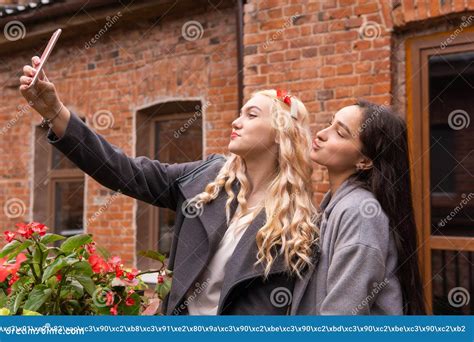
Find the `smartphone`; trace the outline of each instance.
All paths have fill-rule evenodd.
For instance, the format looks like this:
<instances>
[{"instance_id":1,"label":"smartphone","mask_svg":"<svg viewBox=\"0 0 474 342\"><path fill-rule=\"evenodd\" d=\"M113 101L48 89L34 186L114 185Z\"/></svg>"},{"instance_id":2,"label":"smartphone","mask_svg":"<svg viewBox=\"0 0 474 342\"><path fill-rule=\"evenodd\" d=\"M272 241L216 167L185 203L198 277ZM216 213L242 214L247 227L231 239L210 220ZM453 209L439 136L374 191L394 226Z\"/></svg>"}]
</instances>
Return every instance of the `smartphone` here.
<instances>
[{"instance_id":1,"label":"smartphone","mask_svg":"<svg viewBox=\"0 0 474 342\"><path fill-rule=\"evenodd\" d=\"M36 74L35 74L33 79L29 86L29 87L34 86L40 74L43 67L51 53L62 31L63 30L59 29L54 32L49 41L41 57L40 61L40 65L38 66Z\"/></svg>"}]
</instances>

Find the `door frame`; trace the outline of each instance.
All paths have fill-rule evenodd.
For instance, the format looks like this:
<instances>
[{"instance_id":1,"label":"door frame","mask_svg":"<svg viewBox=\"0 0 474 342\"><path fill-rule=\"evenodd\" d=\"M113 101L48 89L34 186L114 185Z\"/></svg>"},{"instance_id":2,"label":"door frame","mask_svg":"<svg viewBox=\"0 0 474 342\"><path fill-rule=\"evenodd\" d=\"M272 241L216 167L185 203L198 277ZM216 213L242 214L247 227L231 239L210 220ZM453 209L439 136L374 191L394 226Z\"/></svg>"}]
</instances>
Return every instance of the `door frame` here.
<instances>
[{"instance_id":1,"label":"door frame","mask_svg":"<svg viewBox=\"0 0 474 342\"><path fill-rule=\"evenodd\" d=\"M454 35L452 31L431 34L407 39L405 46L406 58L406 78L407 112L406 116L410 156L410 167L413 203L418 234L419 258L428 313L432 314L433 307L431 251L435 249L461 251L474 251L474 238L465 237L431 236L430 177L430 153L429 94L428 56L435 54L447 54L466 51L474 51L474 26L463 29L463 34L456 36L451 45L441 48L441 43L449 40Z\"/></svg>"}]
</instances>

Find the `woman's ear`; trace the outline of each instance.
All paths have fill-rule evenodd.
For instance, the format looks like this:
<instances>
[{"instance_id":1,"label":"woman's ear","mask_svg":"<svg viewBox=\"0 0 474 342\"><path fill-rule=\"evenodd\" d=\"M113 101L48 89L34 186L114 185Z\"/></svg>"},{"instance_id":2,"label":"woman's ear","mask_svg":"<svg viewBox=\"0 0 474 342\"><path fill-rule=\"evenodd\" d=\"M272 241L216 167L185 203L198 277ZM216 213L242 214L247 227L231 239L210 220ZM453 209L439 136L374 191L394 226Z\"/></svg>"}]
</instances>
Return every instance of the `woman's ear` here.
<instances>
[{"instance_id":1,"label":"woman's ear","mask_svg":"<svg viewBox=\"0 0 474 342\"><path fill-rule=\"evenodd\" d=\"M369 169L373 168L373 164L372 160L371 160L367 158L362 158L356 165L356 169L361 171L362 170L369 170Z\"/></svg>"}]
</instances>

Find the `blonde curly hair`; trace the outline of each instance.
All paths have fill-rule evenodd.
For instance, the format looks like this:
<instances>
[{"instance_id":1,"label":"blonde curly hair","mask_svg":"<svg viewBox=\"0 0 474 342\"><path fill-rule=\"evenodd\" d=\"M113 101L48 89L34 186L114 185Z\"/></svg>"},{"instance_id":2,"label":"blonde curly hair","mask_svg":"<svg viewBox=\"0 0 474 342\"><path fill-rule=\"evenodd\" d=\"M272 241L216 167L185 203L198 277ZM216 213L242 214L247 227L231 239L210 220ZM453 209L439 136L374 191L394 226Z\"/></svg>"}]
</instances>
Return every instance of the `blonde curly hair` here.
<instances>
[{"instance_id":1,"label":"blonde curly hair","mask_svg":"<svg viewBox=\"0 0 474 342\"><path fill-rule=\"evenodd\" d=\"M264 203L266 222L257 232L256 241L258 247L257 260L255 264L264 263L265 269L264 275L267 277L276 256L271 252L276 251L284 256L284 261L288 271L300 277L305 267L312 264L312 250L319 237L319 230L315 225L313 219L317 211L312 203L312 186L311 182L312 168L310 158L311 134L310 136L308 112L302 101L291 95L296 118L292 117L290 106L279 98L276 90L270 89L253 92L252 97L258 94L266 96L273 100L271 107L272 125L276 133L276 140L279 147L277 165L274 176L268 188ZM227 222L230 223L230 204L236 198L231 186L236 179L240 184L240 189L237 195L237 200L241 208L237 218L246 214L248 210L246 197L250 188L249 182L246 175L246 165L243 158L235 154L230 154L214 181L208 184L203 192L199 194L191 201L197 205L209 203L217 197L223 188L227 194L226 211Z\"/></svg>"}]
</instances>

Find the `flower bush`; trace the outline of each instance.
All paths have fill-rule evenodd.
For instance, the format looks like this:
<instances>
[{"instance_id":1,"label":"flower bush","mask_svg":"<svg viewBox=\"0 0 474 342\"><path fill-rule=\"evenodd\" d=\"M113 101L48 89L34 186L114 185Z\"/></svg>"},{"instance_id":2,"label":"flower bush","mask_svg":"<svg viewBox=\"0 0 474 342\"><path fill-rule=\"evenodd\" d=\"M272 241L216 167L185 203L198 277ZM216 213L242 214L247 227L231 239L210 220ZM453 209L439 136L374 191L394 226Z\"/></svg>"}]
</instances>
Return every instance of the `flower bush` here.
<instances>
[{"instance_id":1,"label":"flower bush","mask_svg":"<svg viewBox=\"0 0 474 342\"><path fill-rule=\"evenodd\" d=\"M156 314L160 302L167 294L171 286L172 272L167 270L164 263L165 257L156 251L143 251L139 254L160 261L162 266L159 270L141 272L133 268L125 268L118 256L110 257L108 252L103 249L98 249L90 234L76 235L68 238L55 234L47 233L48 228L44 224L33 222L29 223L19 223L15 232L9 231L3 232L7 243L0 252L0 315L123 315ZM149 298L144 295L147 285L141 280L140 274L159 272L155 295Z\"/></svg>"}]
</instances>

